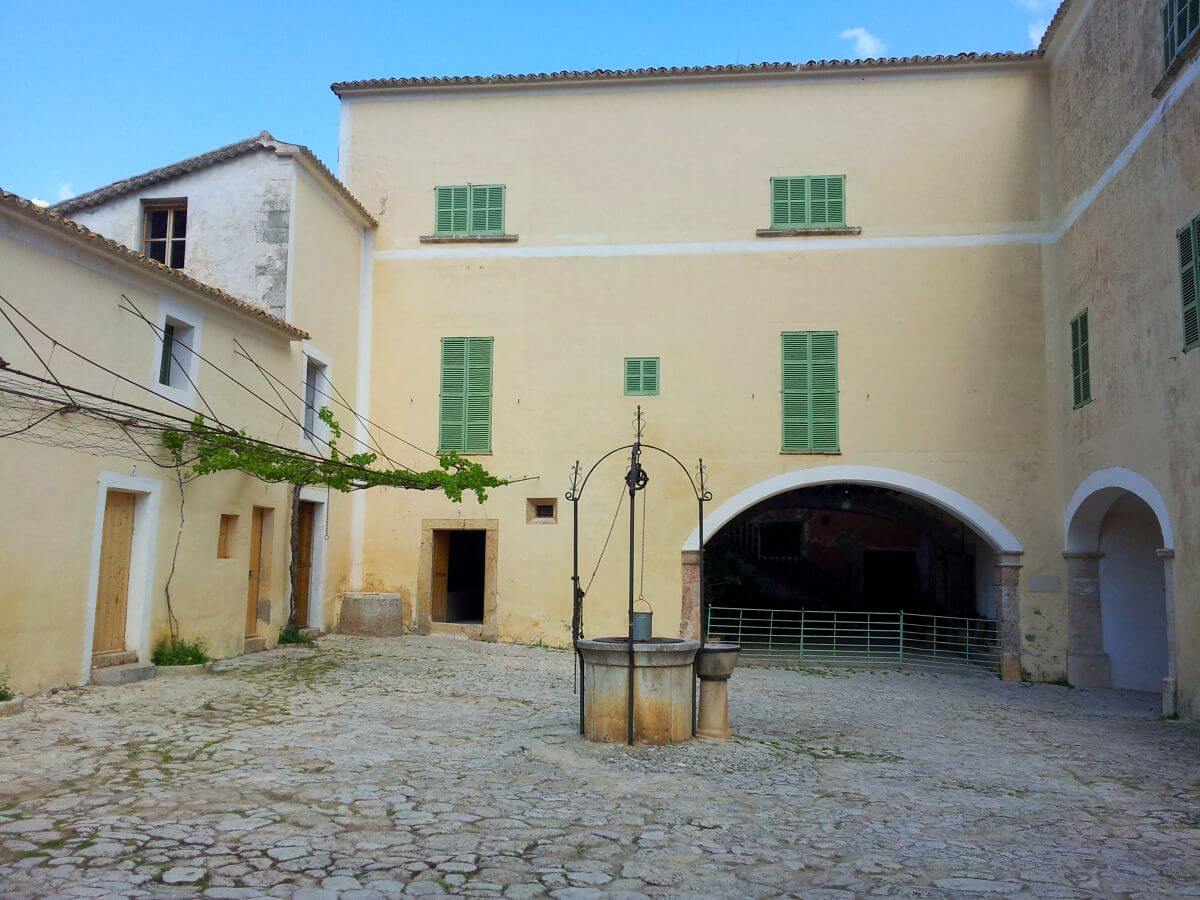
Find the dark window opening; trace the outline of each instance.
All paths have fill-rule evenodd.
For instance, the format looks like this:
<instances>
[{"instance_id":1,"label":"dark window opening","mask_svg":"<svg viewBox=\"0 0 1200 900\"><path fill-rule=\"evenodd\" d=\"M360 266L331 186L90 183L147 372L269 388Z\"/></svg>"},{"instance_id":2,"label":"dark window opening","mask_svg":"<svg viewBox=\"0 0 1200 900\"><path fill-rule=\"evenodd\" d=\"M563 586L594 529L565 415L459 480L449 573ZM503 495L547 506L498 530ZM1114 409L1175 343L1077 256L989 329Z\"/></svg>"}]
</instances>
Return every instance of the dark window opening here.
<instances>
[{"instance_id":1,"label":"dark window opening","mask_svg":"<svg viewBox=\"0 0 1200 900\"><path fill-rule=\"evenodd\" d=\"M434 621L464 624L478 624L483 622L485 571L486 531L478 530L434 531L434 575L432 612Z\"/></svg>"},{"instance_id":2,"label":"dark window opening","mask_svg":"<svg viewBox=\"0 0 1200 900\"><path fill-rule=\"evenodd\" d=\"M545 524L557 522L557 500L553 498L528 498L527 503L527 522L532 524L537 523Z\"/></svg>"},{"instance_id":3,"label":"dark window opening","mask_svg":"<svg viewBox=\"0 0 1200 900\"><path fill-rule=\"evenodd\" d=\"M184 268L187 227L187 210L185 201L180 203L146 205L143 228L143 253L150 258L172 268L179 269Z\"/></svg>"},{"instance_id":4,"label":"dark window opening","mask_svg":"<svg viewBox=\"0 0 1200 900\"><path fill-rule=\"evenodd\" d=\"M160 356L158 366L158 382L162 385L180 389L186 388L189 384L189 375L193 361L193 344L195 331L194 327L178 320L167 317L162 327Z\"/></svg>"}]
</instances>

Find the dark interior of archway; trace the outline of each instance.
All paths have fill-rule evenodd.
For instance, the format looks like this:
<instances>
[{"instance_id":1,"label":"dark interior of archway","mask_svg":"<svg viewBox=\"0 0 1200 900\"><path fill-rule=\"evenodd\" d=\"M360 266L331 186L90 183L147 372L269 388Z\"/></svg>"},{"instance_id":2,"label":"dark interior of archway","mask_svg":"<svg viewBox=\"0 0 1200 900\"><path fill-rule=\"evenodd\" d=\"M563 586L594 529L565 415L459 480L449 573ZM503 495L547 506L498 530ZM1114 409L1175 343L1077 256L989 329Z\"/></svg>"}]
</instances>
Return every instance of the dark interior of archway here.
<instances>
[{"instance_id":1,"label":"dark interior of archway","mask_svg":"<svg viewBox=\"0 0 1200 900\"><path fill-rule=\"evenodd\" d=\"M733 519L705 544L706 593L711 606L750 609L908 612L976 618L976 539L974 533L954 517L921 499L884 488L836 483L798 489L761 502Z\"/></svg>"}]
</instances>

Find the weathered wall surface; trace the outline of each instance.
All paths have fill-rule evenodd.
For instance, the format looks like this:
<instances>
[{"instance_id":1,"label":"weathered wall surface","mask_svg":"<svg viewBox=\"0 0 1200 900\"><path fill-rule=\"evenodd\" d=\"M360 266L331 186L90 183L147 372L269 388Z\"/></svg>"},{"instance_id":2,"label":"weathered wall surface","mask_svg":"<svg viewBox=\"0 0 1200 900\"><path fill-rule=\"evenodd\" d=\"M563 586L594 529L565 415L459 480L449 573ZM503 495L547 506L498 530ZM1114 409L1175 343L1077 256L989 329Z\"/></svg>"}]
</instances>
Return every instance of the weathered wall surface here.
<instances>
[{"instance_id":1,"label":"weathered wall surface","mask_svg":"<svg viewBox=\"0 0 1200 900\"><path fill-rule=\"evenodd\" d=\"M1165 498L1175 535L1174 584L1180 702L1185 715L1200 714L1200 353L1184 353L1176 230L1200 211L1200 97L1194 63L1175 78L1174 93L1159 101L1151 96L1164 71L1156 0L1095 0L1068 44L1056 48L1051 73L1055 174L1061 211L1091 192L1096 196L1051 250L1054 278L1047 293L1047 324L1058 362L1051 405L1064 456L1063 507L1088 475L1109 467L1127 468L1147 478ZM1073 411L1070 393L1069 320L1086 306L1090 318L1092 403ZM1100 177L1124 151L1129 158L1110 181ZM1161 113L1158 123L1138 136L1144 123Z\"/></svg>"},{"instance_id":2,"label":"weathered wall surface","mask_svg":"<svg viewBox=\"0 0 1200 900\"><path fill-rule=\"evenodd\" d=\"M717 503L778 473L832 464L882 465L935 480L975 501L1015 533L1026 549L1024 575L1042 586L1021 596L1026 672L1036 678L1060 677L1066 661L1060 513L1054 506L1057 466L1046 455L1042 249L1036 242L1007 243L994 236L1038 230L1046 111L1044 80L1020 69L998 74L446 94L349 101L350 186L381 219L374 274L373 417L430 450L436 446L440 336L494 336L494 453L481 460L492 472L538 479L495 491L484 509L470 499L455 510L443 497L382 494L370 503L366 570L369 589L415 592L422 518L500 519L498 608L501 639L569 641L570 510L561 498L557 526L526 525L526 497L563 497L574 460L588 461L628 440L635 404L647 408L648 438L689 460L704 455ZM807 328L839 331L842 450L836 457L780 454L779 333ZM674 463L651 456L645 584L660 635L674 632L679 622L682 543L695 524L695 503ZM848 223L863 226L862 239L755 241L754 230L769 224L768 185L772 174L847 173ZM521 235L516 246L458 248L417 243L432 228L434 184L469 182L508 185L507 231ZM587 601L587 634L621 632L627 539L619 527ZM612 460L589 486L581 515L585 586L613 516L624 469ZM640 354L661 357L662 393L649 399L622 396L621 359ZM422 138L452 123L489 138L433 146Z\"/></svg>"},{"instance_id":3,"label":"weathered wall surface","mask_svg":"<svg viewBox=\"0 0 1200 900\"><path fill-rule=\"evenodd\" d=\"M149 199L188 198L188 228L184 271L196 278L252 302L259 303L281 318L286 318L288 254L293 163L266 150L244 155L111 201L93 209L79 211L71 217L98 233L140 250L142 234L142 202Z\"/></svg>"},{"instance_id":4,"label":"weathered wall surface","mask_svg":"<svg viewBox=\"0 0 1200 900\"><path fill-rule=\"evenodd\" d=\"M372 449L355 442L356 422L353 415L337 401L359 410L361 392L357 383L358 335L362 226L348 217L330 196L296 165L292 276L292 317L313 336L303 347L329 366L327 373L338 393L328 390L337 399L318 398L320 405L328 405L345 433L338 443L339 451L346 454ZM353 587L350 583L351 547L351 498L334 492L330 498L328 533L317 536L325 552L324 582L320 587L322 598L320 627L330 631L337 622L336 595ZM327 453L329 448L323 444L316 448L306 441L305 450Z\"/></svg>"},{"instance_id":5,"label":"weathered wall surface","mask_svg":"<svg viewBox=\"0 0 1200 900\"><path fill-rule=\"evenodd\" d=\"M126 458L98 458L63 449L9 441L0 443L0 493L12 514L0 530L0 556L6 569L0 592L0 662L17 691L33 692L86 680L89 655L87 620L101 477L134 475L153 483L159 511L151 538L149 616L128 638L128 648L138 650L143 661L168 627L164 587L171 568L180 515L180 489L172 472ZM234 338L274 372L300 381L301 356L287 338L250 319L153 277L105 260L70 241L0 215L0 268L5 274L5 295L50 333L138 383L150 385L160 344L148 327L118 307L124 293L151 319L161 303L170 303L202 322L200 352L248 384L256 376L251 365L235 356ZM211 654L220 657L243 652L251 515L254 504L275 510L266 595L270 603L269 621L260 622L260 633L272 641L286 615L286 491L231 472L199 478L184 487L184 527L170 592L183 635L204 640ZM238 423L252 434L275 439L282 419L202 363L197 386L223 421ZM173 410L165 400L75 362L59 347L51 362L61 380L156 409ZM36 372L37 363L7 326L0 336L0 355L14 367ZM220 514L240 516L233 558L216 558Z\"/></svg>"}]
</instances>

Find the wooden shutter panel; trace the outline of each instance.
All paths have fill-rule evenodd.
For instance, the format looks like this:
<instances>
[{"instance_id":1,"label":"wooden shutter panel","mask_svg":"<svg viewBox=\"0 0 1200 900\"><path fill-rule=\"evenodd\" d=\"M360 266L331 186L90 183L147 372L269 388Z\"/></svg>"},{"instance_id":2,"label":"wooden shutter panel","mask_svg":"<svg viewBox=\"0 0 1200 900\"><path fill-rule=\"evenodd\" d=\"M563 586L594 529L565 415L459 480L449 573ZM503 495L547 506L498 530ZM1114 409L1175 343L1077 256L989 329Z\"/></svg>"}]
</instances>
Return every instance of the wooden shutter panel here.
<instances>
[{"instance_id":1,"label":"wooden shutter panel","mask_svg":"<svg viewBox=\"0 0 1200 900\"><path fill-rule=\"evenodd\" d=\"M833 226L845 226L845 176L830 176L825 179L827 192L827 219L826 224Z\"/></svg>"},{"instance_id":2,"label":"wooden shutter panel","mask_svg":"<svg viewBox=\"0 0 1200 900\"><path fill-rule=\"evenodd\" d=\"M656 396L659 392L659 362L658 358L647 358L642 360L642 394L650 396Z\"/></svg>"},{"instance_id":3,"label":"wooden shutter panel","mask_svg":"<svg viewBox=\"0 0 1200 900\"><path fill-rule=\"evenodd\" d=\"M783 333L782 338L782 450L792 452L811 450L810 405L811 377L809 362L809 333Z\"/></svg>"},{"instance_id":4,"label":"wooden shutter panel","mask_svg":"<svg viewBox=\"0 0 1200 900\"><path fill-rule=\"evenodd\" d=\"M1073 405L1077 408L1090 402L1092 398L1090 388L1090 361L1088 311L1084 310L1071 321L1072 365L1072 390Z\"/></svg>"},{"instance_id":5,"label":"wooden shutter panel","mask_svg":"<svg viewBox=\"0 0 1200 900\"><path fill-rule=\"evenodd\" d=\"M505 189L503 185L473 185L470 189L471 218L469 230L473 233L504 233L504 197Z\"/></svg>"},{"instance_id":6,"label":"wooden shutter panel","mask_svg":"<svg viewBox=\"0 0 1200 900\"><path fill-rule=\"evenodd\" d=\"M792 332L782 334L782 449L787 452L836 453L840 447L837 358L837 332Z\"/></svg>"},{"instance_id":7,"label":"wooden shutter panel","mask_svg":"<svg viewBox=\"0 0 1200 900\"><path fill-rule=\"evenodd\" d=\"M771 185L772 198L771 205L771 221L772 227L777 228L787 227L792 224L791 205L791 183L793 179L783 178L771 178Z\"/></svg>"},{"instance_id":8,"label":"wooden shutter panel","mask_svg":"<svg viewBox=\"0 0 1200 900\"><path fill-rule=\"evenodd\" d=\"M464 451L468 453L484 453L491 452L493 338L469 338L467 344L466 385L466 404Z\"/></svg>"},{"instance_id":9,"label":"wooden shutter panel","mask_svg":"<svg viewBox=\"0 0 1200 900\"><path fill-rule=\"evenodd\" d=\"M439 451L463 451L465 447L467 360L467 338L443 338L441 357L441 383L439 417Z\"/></svg>"},{"instance_id":10,"label":"wooden shutter panel","mask_svg":"<svg viewBox=\"0 0 1200 900\"><path fill-rule=\"evenodd\" d=\"M813 226L823 226L828 224L828 179L821 177L811 177L809 181L809 208L806 223Z\"/></svg>"},{"instance_id":11,"label":"wooden shutter panel","mask_svg":"<svg viewBox=\"0 0 1200 900\"><path fill-rule=\"evenodd\" d=\"M469 188L463 184L454 186L440 186L435 189L435 232L440 233L466 233L469 229Z\"/></svg>"},{"instance_id":12,"label":"wooden shutter panel","mask_svg":"<svg viewBox=\"0 0 1200 900\"><path fill-rule=\"evenodd\" d=\"M1189 348L1200 344L1200 302L1198 302L1198 287L1197 258L1200 253L1200 217L1198 217L1178 232L1179 255L1180 259L1182 312L1184 339L1184 346Z\"/></svg>"},{"instance_id":13,"label":"wooden shutter panel","mask_svg":"<svg viewBox=\"0 0 1200 900\"><path fill-rule=\"evenodd\" d=\"M639 358L627 358L625 361L625 370L624 381L625 387L624 391L627 396L635 396L640 393L642 382L642 360Z\"/></svg>"},{"instance_id":14,"label":"wooden shutter panel","mask_svg":"<svg viewBox=\"0 0 1200 900\"><path fill-rule=\"evenodd\" d=\"M812 332L810 338L811 398L810 402L811 416L812 451L817 452L836 452L839 448L839 426L837 352L837 332Z\"/></svg>"}]
</instances>

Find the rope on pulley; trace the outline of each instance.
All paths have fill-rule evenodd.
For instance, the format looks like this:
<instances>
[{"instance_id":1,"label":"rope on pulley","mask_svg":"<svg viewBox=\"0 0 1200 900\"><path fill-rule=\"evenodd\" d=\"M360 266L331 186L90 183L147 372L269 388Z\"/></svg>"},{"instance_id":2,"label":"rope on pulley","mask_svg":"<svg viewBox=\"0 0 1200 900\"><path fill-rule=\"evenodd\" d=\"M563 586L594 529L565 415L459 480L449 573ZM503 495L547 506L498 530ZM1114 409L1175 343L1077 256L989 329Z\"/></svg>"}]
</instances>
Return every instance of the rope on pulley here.
<instances>
[{"instance_id":1,"label":"rope on pulley","mask_svg":"<svg viewBox=\"0 0 1200 900\"><path fill-rule=\"evenodd\" d=\"M627 489L623 482L617 504L606 538L596 562L595 567L588 581L587 586L582 592L584 596L589 592L600 567L611 539L623 502L624 496Z\"/></svg>"},{"instance_id":2,"label":"rope on pulley","mask_svg":"<svg viewBox=\"0 0 1200 900\"><path fill-rule=\"evenodd\" d=\"M645 555L647 522L647 513L648 491L642 491L643 501L642 530L641 541L641 554L639 578L639 593L638 602L645 602L644 593Z\"/></svg>"}]
</instances>

